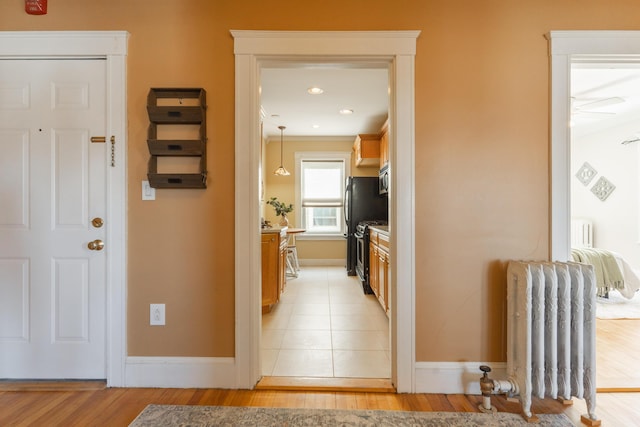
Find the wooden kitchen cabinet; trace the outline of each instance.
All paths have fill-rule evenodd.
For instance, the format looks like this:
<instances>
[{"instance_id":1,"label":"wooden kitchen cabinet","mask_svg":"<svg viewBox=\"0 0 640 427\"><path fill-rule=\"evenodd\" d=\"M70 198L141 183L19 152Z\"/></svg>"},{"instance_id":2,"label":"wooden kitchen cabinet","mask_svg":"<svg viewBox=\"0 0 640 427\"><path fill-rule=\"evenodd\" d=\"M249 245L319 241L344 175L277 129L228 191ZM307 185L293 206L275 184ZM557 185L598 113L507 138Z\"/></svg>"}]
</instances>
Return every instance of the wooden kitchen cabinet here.
<instances>
[{"instance_id":1,"label":"wooden kitchen cabinet","mask_svg":"<svg viewBox=\"0 0 640 427\"><path fill-rule=\"evenodd\" d=\"M385 250L381 243L378 252L378 260L377 264L378 270L378 289L379 291L377 297L382 307L388 316L389 310L389 263L388 240L386 240L387 246ZM382 234L380 237L380 242L382 242Z\"/></svg>"},{"instance_id":2,"label":"wooden kitchen cabinet","mask_svg":"<svg viewBox=\"0 0 640 427\"><path fill-rule=\"evenodd\" d=\"M371 227L369 227L370 238L369 259L369 284L386 314L389 316L389 266L390 262L389 249L389 237L388 232Z\"/></svg>"},{"instance_id":3,"label":"wooden kitchen cabinet","mask_svg":"<svg viewBox=\"0 0 640 427\"><path fill-rule=\"evenodd\" d=\"M380 163L380 134L359 134L355 139L353 148L354 152L356 166L361 167L365 167L378 166Z\"/></svg>"},{"instance_id":4,"label":"wooden kitchen cabinet","mask_svg":"<svg viewBox=\"0 0 640 427\"><path fill-rule=\"evenodd\" d=\"M378 277L379 273L378 264L378 255L379 249L378 245L373 242L370 237L369 252L369 285L376 298L379 293L379 281ZM373 230L369 229L370 236L372 236L374 234Z\"/></svg>"},{"instance_id":5,"label":"wooden kitchen cabinet","mask_svg":"<svg viewBox=\"0 0 640 427\"><path fill-rule=\"evenodd\" d=\"M262 308L263 313L270 311L273 305L280 300L280 295L284 292L285 286L285 266L287 249L286 228L282 229L262 231L261 239L262 288Z\"/></svg>"},{"instance_id":6,"label":"wooden kitchen cabinet","mask_svg":"<svg viewBox=\"0 0 640 427\"><path fill-rule=\"evenodd\" d=\"M381 169L389 164L389 125L387 120L383 126L381 131L380 138L380 158L379 165Z\"/></svg>"}]
</instances>

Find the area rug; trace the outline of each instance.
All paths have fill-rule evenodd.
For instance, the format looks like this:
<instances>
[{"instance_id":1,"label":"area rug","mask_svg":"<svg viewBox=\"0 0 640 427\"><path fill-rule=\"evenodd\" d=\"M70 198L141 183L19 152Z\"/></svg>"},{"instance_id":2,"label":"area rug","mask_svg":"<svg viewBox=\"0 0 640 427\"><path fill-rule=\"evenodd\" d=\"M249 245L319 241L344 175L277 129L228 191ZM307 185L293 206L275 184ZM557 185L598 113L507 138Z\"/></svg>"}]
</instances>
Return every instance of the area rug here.
<instances>
[{"instance_id":1,"label":"area rug","mask_svg":"<svg viewBox=\"0 0 640 427\"><path fill-rule=\"evenodd\" d=\"M262 427L285 426L385 426L393 427L410 426L451 427L472 427L476 426L493 427L530 426L520 415L508 413L485 414L481 413L387 411L379 410L344 410L288 408L196 406L166 405L149 405L130 425L130 427L185 426L193 427L216 426L258 426ZM571 427L575 425L563 414L538 414L540 421L536 426Z\"/></svg>"},{"instance_id":2,"label":"area rug","mask_svg":"<svg viewBox=\"0 0 640 427\"><path fill-rule=\"evenodd\" d=\"M619 292L614 290L609 292L609 298L597 298L596 305L596 317L600 319L640 319L640 292L636 292L632 299L628 299L622 296Z\"/></svg>"}]
</instances>

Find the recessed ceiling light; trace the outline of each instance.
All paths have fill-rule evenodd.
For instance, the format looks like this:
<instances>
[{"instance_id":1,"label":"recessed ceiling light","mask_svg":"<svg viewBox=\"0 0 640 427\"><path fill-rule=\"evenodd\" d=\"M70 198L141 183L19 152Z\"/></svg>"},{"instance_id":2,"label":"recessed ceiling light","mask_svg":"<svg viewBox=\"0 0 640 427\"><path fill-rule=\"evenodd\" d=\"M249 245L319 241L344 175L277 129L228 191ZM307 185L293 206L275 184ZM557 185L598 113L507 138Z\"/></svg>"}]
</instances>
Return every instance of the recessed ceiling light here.
<instances>
[{"instance_id":1,"label":"recessed ceiling light","mask_svg":"<svg viewBox=\"0 0 640 427\"><path fill-rule=\"evenodd\" d=\"M350 109L343 109L339 110L339 113L343 115L348 115L353 114L354 110Z\"/></svg>"},{"instance_id":2,"label":"recessed ceiling light","mask_svg":"<svg viewBox=\"0 0 640 427\"><path fill-rule=\"evenodd\" d=\"M320 127L320 125L316 124L312 125L312 128L315 129L319 129Z\"/></svg>"},{"instance_id":3,"label":"recessed ceiling light","mask_svg":"<svg viewBox=\"0 0 640 427\"><path fill-rule=\"evenodd\" d=\"M317 87L309 87L307 91L309 94L316 95L322 94L325 91L321 88Z\"/></svg>"}]
</instances>

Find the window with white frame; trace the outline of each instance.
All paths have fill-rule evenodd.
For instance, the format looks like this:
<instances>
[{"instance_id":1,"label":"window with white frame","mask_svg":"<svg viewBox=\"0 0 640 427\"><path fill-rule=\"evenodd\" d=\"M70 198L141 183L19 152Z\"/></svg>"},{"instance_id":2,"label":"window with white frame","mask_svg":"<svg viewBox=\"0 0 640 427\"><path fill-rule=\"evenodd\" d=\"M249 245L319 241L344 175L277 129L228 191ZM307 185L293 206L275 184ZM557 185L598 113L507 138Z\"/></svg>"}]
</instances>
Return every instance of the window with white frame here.
<instances>
[{"instance_id":1,"label":"window with white frame","mask_svg":"<svg viewBox=\"0 0 640 427\"><path fill-rule=\"evenodd\" d=\"M344 231L344 195L346 178L349 172L350 153L337 152L328 153L296 152L297 180L296 184L297 218L297 223L306 230L305 237L322 236L326 237L335 236L342 238Z\"/></svg>"}]
</instances>

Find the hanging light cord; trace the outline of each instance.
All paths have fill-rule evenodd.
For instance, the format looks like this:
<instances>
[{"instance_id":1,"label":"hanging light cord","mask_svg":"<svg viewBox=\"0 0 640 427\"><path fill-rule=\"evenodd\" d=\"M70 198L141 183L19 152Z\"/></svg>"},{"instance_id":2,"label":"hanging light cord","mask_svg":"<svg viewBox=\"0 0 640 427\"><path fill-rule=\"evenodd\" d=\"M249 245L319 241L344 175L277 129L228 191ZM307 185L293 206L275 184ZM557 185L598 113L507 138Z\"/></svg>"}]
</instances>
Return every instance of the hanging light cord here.
<instances>
[{"instance_id":1,"label":"hanging light cord","mask_svg":"<svg viewBox=\"0 0 640 427\"><path fill-rule=\"evenodd\" d=\"M281 160L280 165L274 172L275 175L286 176L291 174L284 168L283 163L283 132L286 127L284 126L278 126L281 132L281 145L280 149L281 153Z\"/></svg>"}]
</instances>

